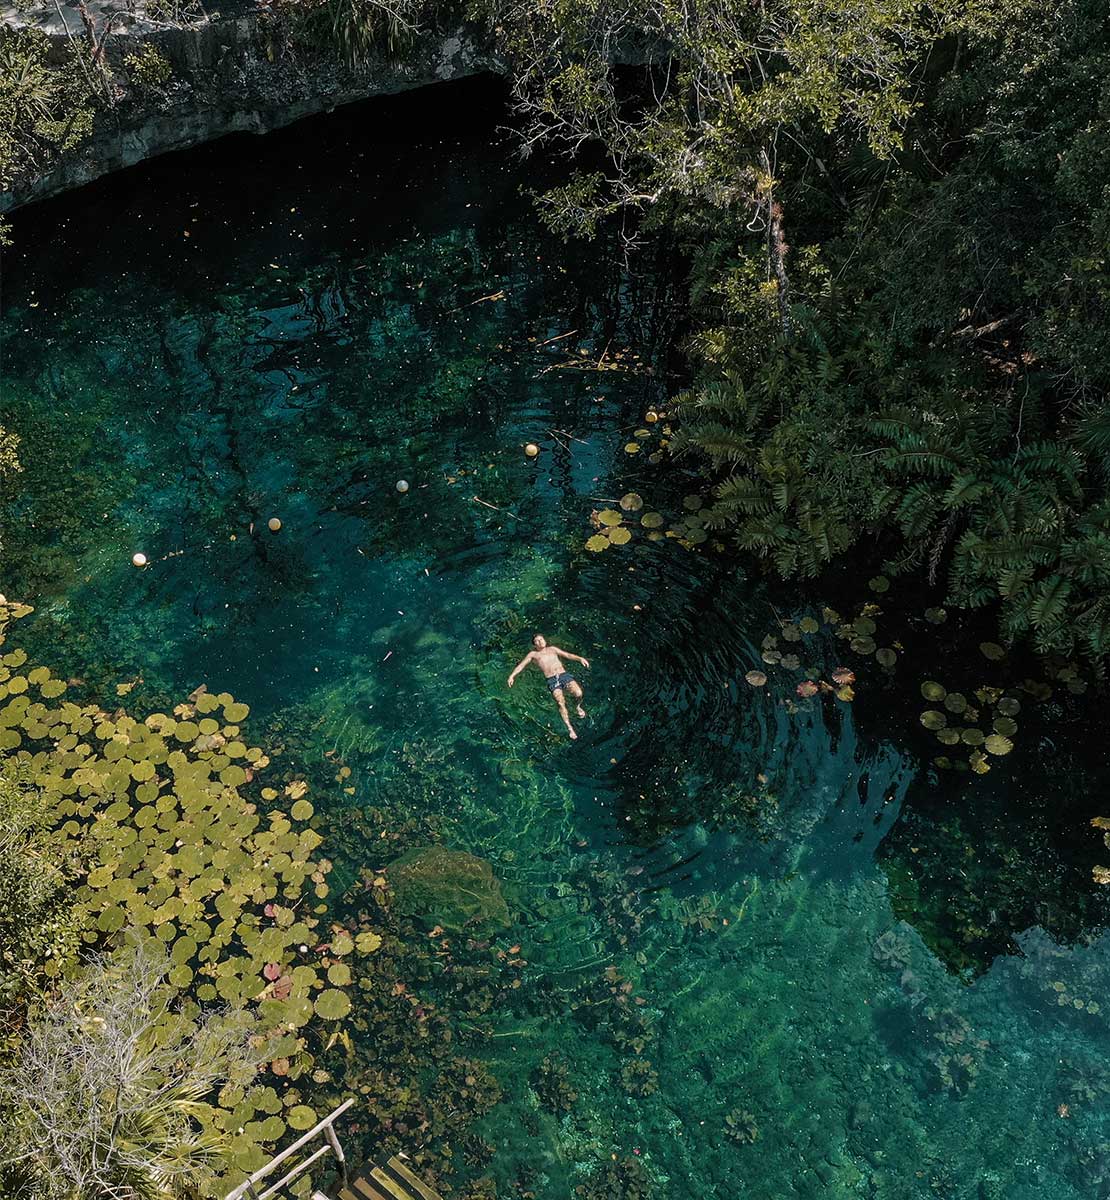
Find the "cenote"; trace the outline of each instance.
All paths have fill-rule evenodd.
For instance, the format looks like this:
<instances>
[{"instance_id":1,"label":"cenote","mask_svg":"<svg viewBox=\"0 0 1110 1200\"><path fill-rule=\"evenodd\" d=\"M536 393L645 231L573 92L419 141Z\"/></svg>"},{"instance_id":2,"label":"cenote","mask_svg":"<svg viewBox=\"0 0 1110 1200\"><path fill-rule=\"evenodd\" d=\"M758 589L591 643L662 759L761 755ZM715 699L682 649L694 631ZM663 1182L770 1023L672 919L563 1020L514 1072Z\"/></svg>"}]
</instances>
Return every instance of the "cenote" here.
<instances>
[{"instance_id":1,"label":"cenote","mask_svg":"<svg viewBox=\"0 0 1110 1200\"><path fill-rule=\"evenodd\" d=\"M515 159L497 86L478 80L347 110L259 139L235 139L155 162L16 215L4 283L4 423L22 434L24 471L4 513L4 593L34 606L8 637L103 710L169 714L201 685L250 706L249 738L272 756L258 783L307 778L331 874L323 919L392 927L395 977L356 1001L350 1022L296 1086L318 1113L353 1094L364 1110L350 1130L364 1153L405 1147L457 1195L484 1178L504 1197L868 1197L1089 1200L1110 1188L1110 953L1104 896L1089 882L1098 847L1089 826L1109 777L1098 699L1046 684L1035 663L984 656L989 628L954 616L933 625L915 596L873 590L849 565L819 587L775 584L698 524L699 482L658 465L678 371L680 263L661 237L626 255L616 232L568 245L544 232L526 190L560 167ZM536 632L590 659L579 742L569 744L538 672L505 682ZM925 709L1013 742L986 773L941 769ZM468 873L446 900L426 847L445 846ZM427 867L426 889L400 914L398 872L415 861ZM804 667L856 676L810 698L796 694ZM597 531L619 517L627 542ZM875 646L895 648L895 666L875 661Z\"/></svg>"}]
</instances>

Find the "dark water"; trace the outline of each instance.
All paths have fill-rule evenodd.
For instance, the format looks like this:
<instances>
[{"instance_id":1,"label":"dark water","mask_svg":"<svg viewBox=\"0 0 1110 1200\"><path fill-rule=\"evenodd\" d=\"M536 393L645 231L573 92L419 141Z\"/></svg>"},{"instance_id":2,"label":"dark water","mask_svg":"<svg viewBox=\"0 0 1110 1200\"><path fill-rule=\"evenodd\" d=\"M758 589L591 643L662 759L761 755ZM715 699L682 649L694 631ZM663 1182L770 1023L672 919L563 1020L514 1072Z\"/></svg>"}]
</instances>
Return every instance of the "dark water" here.
<instances>
[{"instance_id":1,"label":"dark water","mask_svg":"<svg viewBox=\"0 0 1110 1200\"><path fill-rule=\"evenodd\" d=\"M494 91L481 84L390 102L163 161L20 216L4 276L4 419L23 435L26 472L5 512L4 590L37 606L22 636L36 655L109 697L121 683L137 703L170 704L201 682L248 702L266 729L352 768L353 799L336 789L333 806L385 804L435 816L446 843L489 859L505 887L531 985L477 1046L504 1085L505 1099L482 1124L502 1193L562 1200L611 1154L639 1156L664 1197L958 1197L1068 1200L1110 1196L1109 941L1099 933L1106 906L1089 878L1099 845L1084 822L1098 813L1107 777L1105 750L1089 733L1093 703L1060 687L1040 701L1020 687L1026 669L982 658L979 631L950 622L940 635L915 612L877 612L875 639L900 650L893 675L837 638L821 607L831 601L851 620L872 597L863 580L839 586L849 598L768 588L698 533L691 482L651 463L665 422L643 423L674 386L666 367L682 285L667 249L649 245L627 264L615 239L567 248L543 235L521 190L548 170L514 163L495 130L502 114ZM937 769L930 759L950 752L919 725L923 680L968 694L985 728L1000 712L976 687L1021 700L1012 753L991 758L989 775ZM538 674L506 690L505 677L536 631L590 658L580 742L569 746ZM643 1016L643 1044L623 1045L574 998L611 966L631 982ZM665 518L656 541L633 514L631 542L590 554L591 515L634 491ZM826 677L843 660L857 672L855 701L795 698L800 671L761 661L765 635ZM578 1101L559 1118L541 1110L529 1079L547 1053L563 1055ZM778 619L819 621L787 645ZM772 677L764 689L744 681L754 667Z\"/></svg>"}]
</instances>

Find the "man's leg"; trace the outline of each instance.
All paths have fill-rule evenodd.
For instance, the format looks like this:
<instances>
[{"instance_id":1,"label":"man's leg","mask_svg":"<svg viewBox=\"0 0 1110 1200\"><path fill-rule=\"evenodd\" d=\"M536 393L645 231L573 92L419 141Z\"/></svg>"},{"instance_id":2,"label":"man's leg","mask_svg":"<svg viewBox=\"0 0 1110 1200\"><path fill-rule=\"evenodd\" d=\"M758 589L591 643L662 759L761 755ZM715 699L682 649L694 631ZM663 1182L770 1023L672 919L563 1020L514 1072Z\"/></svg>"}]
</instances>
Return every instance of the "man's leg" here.
<instances>
[{"instance_id":1,"label":"man's leg","mask_svg":"<svg viewBox=\"0 0 1110 1200\"><path fill-rule=\"evenodd\" d=\"M572 696L577 702L577 715L581 718L586 718L586 713L581 703L583 696L583 690L577 681L572 680L569 685L568 688Z\"/></svg>"},{"instance_id":2,"label":"man's leg","mask_svg":"<svg viewBox=\"0 0 1110 1200\"><path fill-rule=\"evenodd\" d=\"M552 694L555 700L570 737L573 741L577 739L577 735L572 725L568 714L565 700L562 688L560 688L554 690Z\"/></svg>"}]
</instances>

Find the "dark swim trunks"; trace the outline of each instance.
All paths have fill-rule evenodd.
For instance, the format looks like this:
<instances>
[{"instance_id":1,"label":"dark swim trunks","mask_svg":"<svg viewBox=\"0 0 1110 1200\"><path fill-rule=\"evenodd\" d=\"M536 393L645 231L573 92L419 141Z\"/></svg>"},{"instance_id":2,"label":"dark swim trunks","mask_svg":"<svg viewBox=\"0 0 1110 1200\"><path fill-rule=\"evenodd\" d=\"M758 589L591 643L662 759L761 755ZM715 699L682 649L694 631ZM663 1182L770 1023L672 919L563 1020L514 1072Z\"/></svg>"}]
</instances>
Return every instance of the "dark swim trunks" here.
<instances>
[{"instance_id":1,"label":"dark swim trunks","mask_svg":"<svg viewBox=\"0 0 1110 1200\"><path fill-rule=\"evenodd\" d=\"M552 694L555 690L562 689L574 682L573 676L566 672L562 672L557 675L546 678L547 685Z\"/></svg>"}]
</instances>

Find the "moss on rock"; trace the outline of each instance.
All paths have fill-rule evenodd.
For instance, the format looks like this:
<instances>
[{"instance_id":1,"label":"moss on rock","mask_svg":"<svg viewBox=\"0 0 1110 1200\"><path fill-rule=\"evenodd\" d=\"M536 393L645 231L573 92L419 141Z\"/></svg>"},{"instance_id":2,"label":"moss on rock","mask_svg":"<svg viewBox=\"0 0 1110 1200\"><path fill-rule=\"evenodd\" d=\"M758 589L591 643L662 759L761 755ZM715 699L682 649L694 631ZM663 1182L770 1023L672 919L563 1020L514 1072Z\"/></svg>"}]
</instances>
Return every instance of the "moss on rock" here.
<instances>
[{"instance_id":1,"label":"moss on rock","mask_svg":"<svg viewBox=\"0 0 1110 1200\"><path fill-rule=\"evenodd\" d=\"M501 887L488 862L469 853L434 845L410 850L393 862L388 869L397 907L402 912L455 932L465 929L477 932L508 926L509 912L501 891Z\"/></svg>"}]
</instances>

